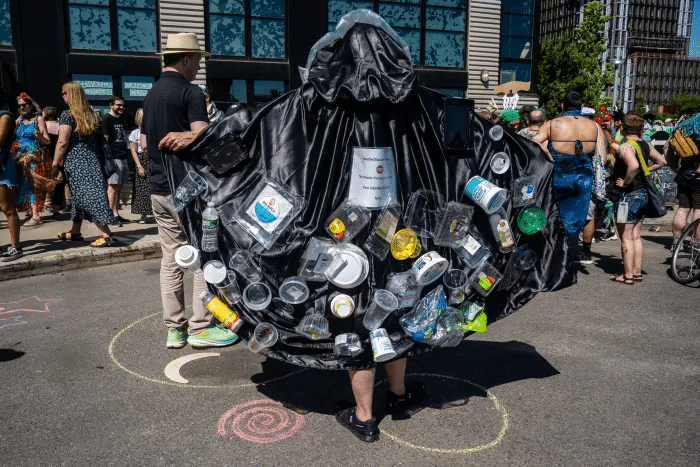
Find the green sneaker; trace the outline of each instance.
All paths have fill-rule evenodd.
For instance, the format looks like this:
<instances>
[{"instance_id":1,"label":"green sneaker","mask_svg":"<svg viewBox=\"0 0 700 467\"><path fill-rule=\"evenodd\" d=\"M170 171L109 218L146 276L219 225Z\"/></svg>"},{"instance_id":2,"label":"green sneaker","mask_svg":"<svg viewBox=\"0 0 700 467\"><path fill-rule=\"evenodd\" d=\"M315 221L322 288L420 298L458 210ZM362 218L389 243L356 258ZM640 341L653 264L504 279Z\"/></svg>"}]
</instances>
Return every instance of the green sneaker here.
<instances>
[{"instance_id":1,"label":"green sneaker","mask_svg":"<svg viewBox=\"0 0 700 467\"><path fill-rule=\"evenodd\" d=\"M184 347L187 343L187 333L185 330L173 328L169 328L167 340L166 347L175 349Z\"/></svg>"},{"instance_id":2,"label":"green sneaker","mask_svg":"<svg viewBox=\"0 0 700 467\"><path fill-rule=\"evenodd\" d=\"M214 325L210 325L208 328L194 335L190 334L187 338L187 342L191 345L201 347L221 347L230 345L236 342L238 335L229 330Z\"/></svg>"}]
</instances>

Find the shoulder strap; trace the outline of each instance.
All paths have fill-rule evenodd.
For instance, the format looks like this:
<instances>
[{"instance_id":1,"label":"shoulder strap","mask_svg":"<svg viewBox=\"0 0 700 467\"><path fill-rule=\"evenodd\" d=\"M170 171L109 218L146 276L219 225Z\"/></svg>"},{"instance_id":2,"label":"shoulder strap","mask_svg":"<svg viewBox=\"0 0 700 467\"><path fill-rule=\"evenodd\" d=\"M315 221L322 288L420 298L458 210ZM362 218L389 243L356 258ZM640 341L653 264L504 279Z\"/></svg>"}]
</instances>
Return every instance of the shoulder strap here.
<instances>
[{"instance_id":1,"label":"shoulder strap","mask_svg":"<svg viewBox=\"0 0 700 467\"><path fill-rule=\"evenodd\" d=\"M640 146L637 141L633 140L627 140L627 143L631 145L635 149L638 161L645 177L648 177L650 174L649 170L643 155L642 150Z\"/></svg>"}]
</instances>

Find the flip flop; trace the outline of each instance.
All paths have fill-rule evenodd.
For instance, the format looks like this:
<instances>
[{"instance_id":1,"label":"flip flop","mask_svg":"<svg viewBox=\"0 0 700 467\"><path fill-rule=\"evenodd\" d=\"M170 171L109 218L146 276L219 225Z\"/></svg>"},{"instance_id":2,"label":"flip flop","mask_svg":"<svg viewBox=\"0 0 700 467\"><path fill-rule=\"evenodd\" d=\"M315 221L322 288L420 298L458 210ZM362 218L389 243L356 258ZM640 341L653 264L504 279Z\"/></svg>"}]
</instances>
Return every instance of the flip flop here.
<instances>
[{"instance_id":1,"label":"flip flop","mask_svg":"<svg viewBox=\"0 0 700 467\"><path fill-rule=\"evenodd\" d=\"M611 281L622 284L628 285L632 285L636 284L633 278L629 278L622 273L623 274L618 274L611 277L610 278Z\"/></svg>"}]
</instances>

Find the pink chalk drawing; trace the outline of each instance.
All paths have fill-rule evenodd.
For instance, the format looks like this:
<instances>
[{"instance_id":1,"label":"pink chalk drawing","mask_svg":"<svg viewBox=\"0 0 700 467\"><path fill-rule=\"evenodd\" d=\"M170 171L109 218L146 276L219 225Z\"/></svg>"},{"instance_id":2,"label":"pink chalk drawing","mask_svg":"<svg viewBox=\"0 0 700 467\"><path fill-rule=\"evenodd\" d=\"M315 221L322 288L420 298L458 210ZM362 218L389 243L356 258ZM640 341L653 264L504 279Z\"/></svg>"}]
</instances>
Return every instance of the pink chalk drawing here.
<instances>
[{"instance_id":1,"label":"pink chalk drawing","mask_svg":"<svg viewBox=\"0 0 700 467\"><path fill-rule=\"evenodd\" d=\"M15 302L0 303L0 315L1 315L19 312L27 312L46 313L50 312L50 305L61 300L59 299L41 299L36 296L31 297Z\"/></svg>"},{"instance_id":2,"label":"pink chalk drawing","mask_svg":"<svg viewBox=\"0 0 700 467\"><path fill-rule=\"evenodd\" d=\"M305 417L283 407L279 402L264 399L259 399L240 404L229 409L218 421L217 430L220 436L227 438L237 437L253 443L275 443L286 439L299 432L305 422Z\"/></svg>"},{"instance_id":3,"label":"pink chalk drawing","mask_svg":"<svg viewBox=\"0 0 700 467\"><path fill-rule=\"evenodd\" d=\"M6 318L0 318L0 329L10 326L23 324L27 324L27 322L21 320L22 316L14 316L16 317Z\"/></svg>"}]
</instances>

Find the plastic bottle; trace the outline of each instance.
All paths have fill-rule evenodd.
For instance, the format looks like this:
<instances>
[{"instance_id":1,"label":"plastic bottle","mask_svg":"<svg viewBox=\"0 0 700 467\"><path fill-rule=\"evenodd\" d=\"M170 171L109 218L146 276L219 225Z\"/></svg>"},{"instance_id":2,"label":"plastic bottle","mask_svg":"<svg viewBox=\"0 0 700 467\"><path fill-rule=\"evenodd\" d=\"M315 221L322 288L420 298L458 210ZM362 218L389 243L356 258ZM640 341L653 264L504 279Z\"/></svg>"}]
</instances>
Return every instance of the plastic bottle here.
<instances>
[{"instance_id":1,"label":"plastic bottle","mask_svg":"<svg viewBox=\"0 0 700 467\"><path fill-rule=\"evenodd\" d=\"M207 207L202 214L202 230L201 249L206 252L214 252L218 250L218 228L219 218L218 213L214 206L214 202L208 202Z\"/></svg>"},{"instance_id":2,"label":"plastic bottle","mask_svg":"<svg viewBox=\"0 0 700 467\"><path fill-rule=\"evenodd\" d=\"M214 316L224 327L229 329L233 332L238 331L243 324L243 322L235 311L226 306L221 300L211 293L204 291L200 294L200 298L204 304L205 308L211 312Z\"/></svg>"}]
</instances>

